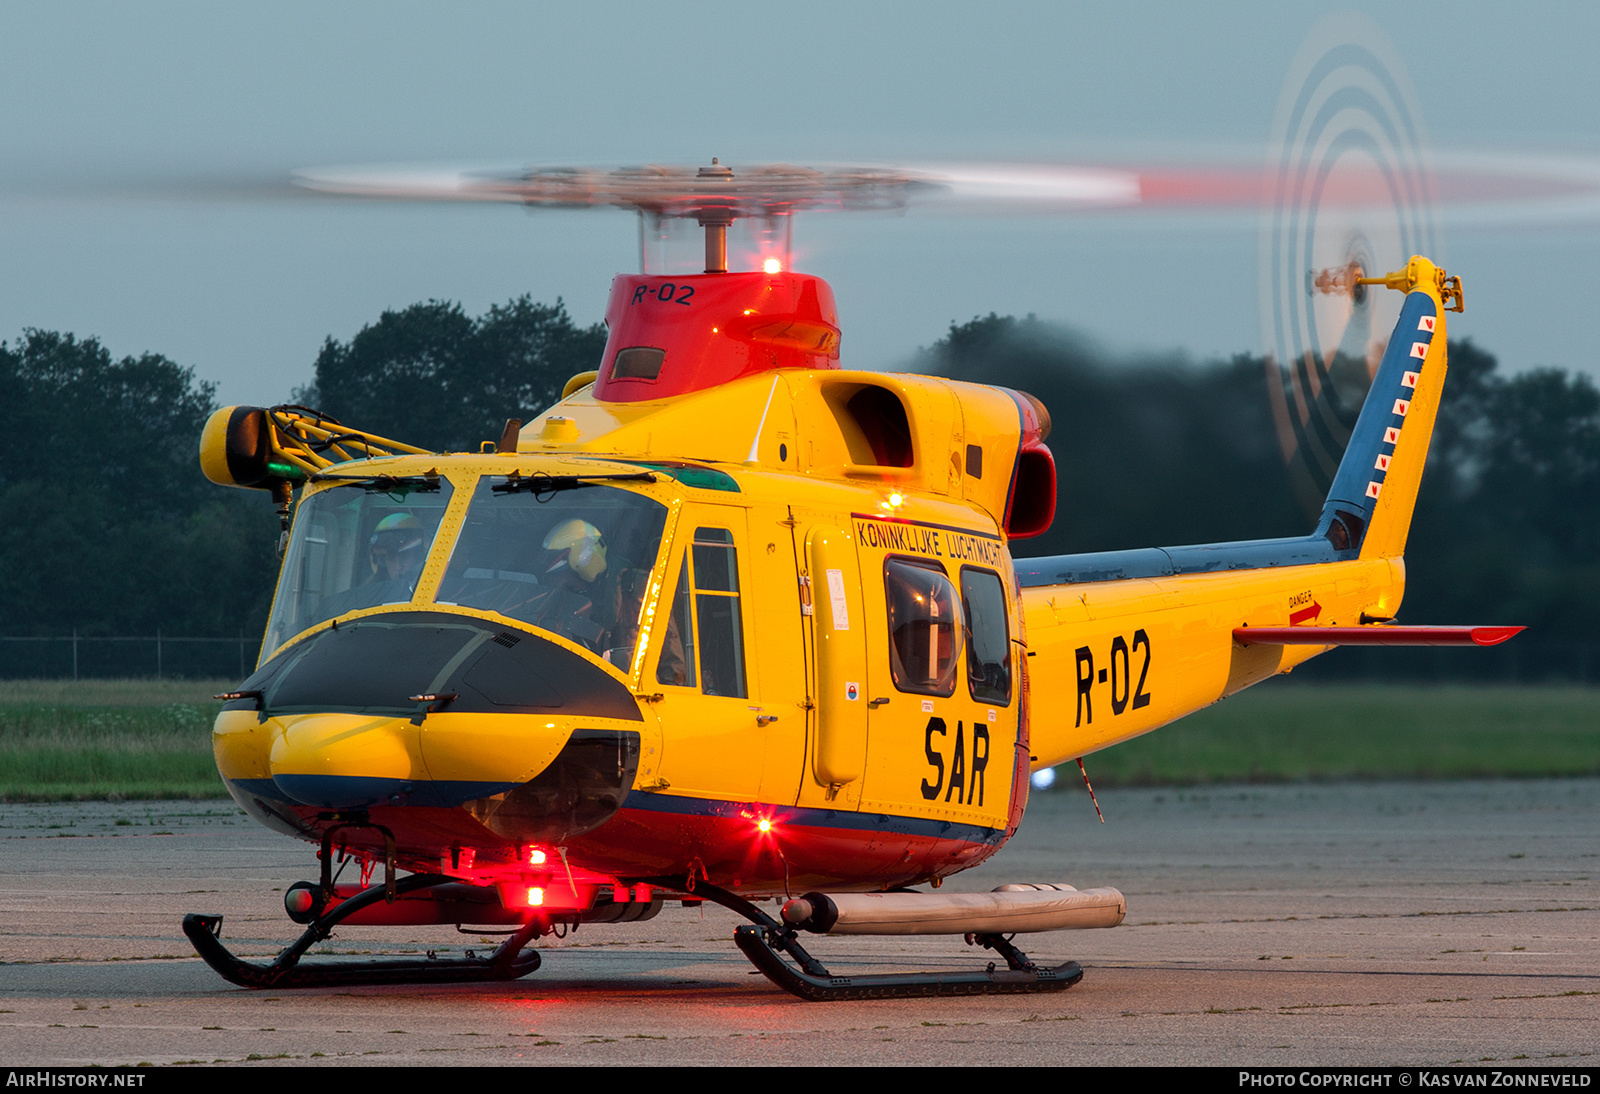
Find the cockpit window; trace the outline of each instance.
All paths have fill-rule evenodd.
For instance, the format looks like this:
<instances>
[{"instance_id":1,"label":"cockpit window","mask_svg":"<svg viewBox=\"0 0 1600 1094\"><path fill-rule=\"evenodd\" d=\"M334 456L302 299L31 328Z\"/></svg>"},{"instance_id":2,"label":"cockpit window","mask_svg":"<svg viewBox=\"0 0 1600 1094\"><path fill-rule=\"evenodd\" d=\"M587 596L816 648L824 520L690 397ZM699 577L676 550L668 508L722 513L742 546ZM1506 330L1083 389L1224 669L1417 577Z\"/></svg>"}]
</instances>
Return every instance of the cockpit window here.
<instances>
[{"instance_id":1,"label":"cockpit window","mask_svg":"<svg viewBox=\"0 0 1600 1094\"><path fill-rule=\"evenodd\" d=\"M582 484L545 493L510 488L516 481L487 475L478 484L435 601L439 603L492 611L563 636L605 657L626 672L637 640L640 612L663 533L667 511L661 503L623 489L596 484Z\"/></svg>"},{"instance_id":2,"label":"cockpit window","mask_svg":"<svg viewBox=\"0 0 1600 1094\"><path fill-rule=\"evenodd\" d=\"M358 609L410 602L453 490L447 479L436 480L355 482L318 493L300 502L264 644L267 653L314 625Z\"/></svg>"}]
</instances>

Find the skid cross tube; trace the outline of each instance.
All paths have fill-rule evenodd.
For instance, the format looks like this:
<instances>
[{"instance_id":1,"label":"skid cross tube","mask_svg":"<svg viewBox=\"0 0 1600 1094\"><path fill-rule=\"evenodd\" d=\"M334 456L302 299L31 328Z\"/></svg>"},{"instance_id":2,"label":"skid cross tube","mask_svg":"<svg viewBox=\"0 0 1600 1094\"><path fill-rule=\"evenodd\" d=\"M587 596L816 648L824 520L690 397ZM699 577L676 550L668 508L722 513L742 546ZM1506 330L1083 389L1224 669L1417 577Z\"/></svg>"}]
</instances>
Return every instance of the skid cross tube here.
<instances>
[{"instance_id":1,"label":"skid cross tube","mask_svg":"<svg viewBox=\"0 0 1600 1094\"><path fill-rule=\"evenodd\" d=\"M283 950L269 965L246 961L232 954L220 941L221 915L191 913L184 917L183 931L204 961L229 982L250 988L292 988L355 984L434 983L512 980L537 970L542 962L537 951L522 949L547 929L543 920L535 918L506 939L489 957L401 959L320 962L301 967L298 961L311 946L327 938L338 924L361 909L396 895L440 886L456 880L447 876L414 874L397 881L375 884L342 902L312 922L295 942Z\"/></svg>"},{"instance_id":2,"label":"skid cross tube","mask_svg":"<svg viewBox=\"0 0 1600 1094\"><path fill-rule=\"evenodd\" d=\"M320 900L325 904L334 899L334 877L332 869L333 839L335 833L348 829L370 828L376 830L383 836L385 844L385 899L391 903L397 896L396 881L395 842L392 832L384 826L372 823L363 810L346 818L338 814L327 814L318 819L339 821L324 831L321 841L320 860Z\"/></svg>"},{"instance_id":3,"label":"skid cross tube","mask_svg":"<svg viewBox=\"0 0 1600 1094\"><path fill-rule=\"evenodd\" d=\"M781 988L806 1001L1055 992L1064 990L1081 981L1084 970L1073 960L1056 967L1039 967L1001 934L967 935L967 942L994 950L1005 960L1007 968L999 969L994 961L981 971L966 971L842 976L831 973L799 944L796 930L780 923L747 900L707 882L685 877L649 878L649 884L711 900L752 921L735 929L735 943L756 968ZM797 969L784 960L785 954L801 967Z\"/></svg>"}]
</instances>

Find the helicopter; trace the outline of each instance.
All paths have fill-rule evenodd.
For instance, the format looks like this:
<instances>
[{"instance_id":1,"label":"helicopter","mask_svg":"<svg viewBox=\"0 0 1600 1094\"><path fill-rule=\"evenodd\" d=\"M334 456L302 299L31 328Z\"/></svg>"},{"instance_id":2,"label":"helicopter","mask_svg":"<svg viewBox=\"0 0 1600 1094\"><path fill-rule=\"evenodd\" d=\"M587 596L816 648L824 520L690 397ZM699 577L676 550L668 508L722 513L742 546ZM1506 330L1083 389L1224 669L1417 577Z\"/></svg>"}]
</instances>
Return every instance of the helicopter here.
<instances>
[{"instance_id":1,"label":"helicopter","mask_svg":"<svg viewBox=\"0 0 1600 1094\"><path fill-rule=\"evenodd\" d=\"M1022 823L1032 774L1153 730L1341 645L1496 645L1521 627L1398 626L1407 535L1447 368L1447 314L1464 310L1461 282L1420 254L1387 274L1342 266L1318 283L1348 293L1399 292L1399 315L1314 526L1300 537L1029 558L1012 551L1053 524L1057 489L1049 409L1026 392L929 376L844 369L835 297L825 280L790 269L789 218L810 209L893 208L927 181L877 169L728 168L530 171L467 180L483 198L541 206L620 206L640 213L642 249L699 228L703 269L617 275L605 314L609 340L596 369L572 377L558 403L472 452L429 452L296 406L221 408L204 427L199 462L212 482L271 492L283 518L282 567L257 669L224 699L213 733L218 769L239 807L269 829L319 845L320 878L286 890L285 911L306 930L270 964L239 959L221 942L221 915L189 914L183 929L199 954L227 980L249 987L510 980L538 969L537 938L580 926L648 920L670 902L716 902L744 918L734 943L776 985L805 1000L1060 991L1082 979L1078 963L1038 964L1014 944L1018 933L1116 926L1127 912L1119 890L1048 881L982 893L939 893L942 881L995 855ZM801 941L831 935L958 934L1004 961L950 973L833 974ZM488 957L300 962L340 924L473 924L510 928ZM730 232L741 225L753 241L730 264ZM357 863L360 883L339 881L335 860Z\"/></svg>"}]
</instances>

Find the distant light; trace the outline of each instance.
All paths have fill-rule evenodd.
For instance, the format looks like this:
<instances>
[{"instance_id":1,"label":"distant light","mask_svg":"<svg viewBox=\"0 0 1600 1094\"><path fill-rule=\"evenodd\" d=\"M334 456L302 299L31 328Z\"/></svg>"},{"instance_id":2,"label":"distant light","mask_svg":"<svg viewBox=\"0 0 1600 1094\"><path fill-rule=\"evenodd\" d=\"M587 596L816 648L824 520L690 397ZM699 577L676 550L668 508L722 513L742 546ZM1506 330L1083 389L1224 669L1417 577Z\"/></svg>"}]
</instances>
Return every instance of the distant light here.
<instances>
[{"instance_id":1,"label":"distant light","mask_svg":"<svg viewBox=\"0 0 1600 1094\"><path fill-rule=\"evenodd\" d=\"M1036 789L1046 789L1052 786L1056 780L1056 773L1054 767L1041 769L1031 775L1031 786Z\"/></svg>"},{"instance_id":2,"label":"distant light","mask_svg":"<svg viewBox=\"0 0 1600 1094\"><path fill-rule=\"evenodd\" d=\"M764 834L770 832L772 825L770 819L763 817L758 822L757 826L759 831Z\"/></svg>"},{"instance_id":3,"label":"distant light","mask_svg":"<svg viewBox=\"0 0 1600 1094\"><path fill-rule=\"evenodd\" d=\"M533 907L543 906L545 896L544 889L540 887L530 887L527 892L528 894L528 906Z\"/></svg>"},{"instance_id":4,"label":"distant light","mask_svg":"<svg viewBox=\"0 0 1600 1094\"><path fill-rule=\"evenodd\" d=\"M781 272L782 266L781 261L776 258L767 258L763 263L763 269L766 274L776 274Z\"/></svg>"}]
</instances>

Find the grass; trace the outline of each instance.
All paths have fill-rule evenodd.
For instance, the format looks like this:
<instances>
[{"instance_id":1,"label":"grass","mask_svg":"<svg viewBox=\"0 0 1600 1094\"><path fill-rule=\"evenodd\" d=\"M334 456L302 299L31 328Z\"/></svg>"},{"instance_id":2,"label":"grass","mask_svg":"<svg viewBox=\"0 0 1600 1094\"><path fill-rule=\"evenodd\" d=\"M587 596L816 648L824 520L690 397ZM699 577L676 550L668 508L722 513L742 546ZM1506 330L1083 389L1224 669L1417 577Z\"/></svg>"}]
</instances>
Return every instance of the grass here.
<instances>
[{"instance_id":1,"label":"grass","mask_svg":"<svg viewBox=\"0 0 1600 1094\"><path fill-rule=\"evenodd\" d=\"M233 685L224 681L93 680L89 681L0 681L0 801L43 801L128 799L206 799L226 796L211 753L211 725L221 705L210 696Z\"/></svg>"},{"instance_id":2,"label":"grass","mask_svg":"<svg viewBox=\"0 0 1600 1094\"><path fill-rule=\"evenodd\" d=\"M1148 735L1095 754L1086 761L1092 780L1109 785L1163 785L1219 782L1323 780L1328 779L1518 777L1600 775L1600 688L1499 686L1409 687L1370 685L1267 685L1244 693Z\"/></svg>"},{"instance_id":3,"label":"grass","mask_svg":"<svg viewBox=\"0 0 1600 1094\"><path fill-rule=\"evenodd\" d=\"M1393 687L1366 685L1310 686L1274 683L1259 687L1137 740L1094 754L1086 761L1096 785L1175 785L1216 782L1407 778L1523 777L1600 775L1600 689L1552 687ZM220 704L209 696L232 685L229 681L0 681L0 801L209 798L226 796L212 758L209 730Z\"/></svg>"}]
</instances>

